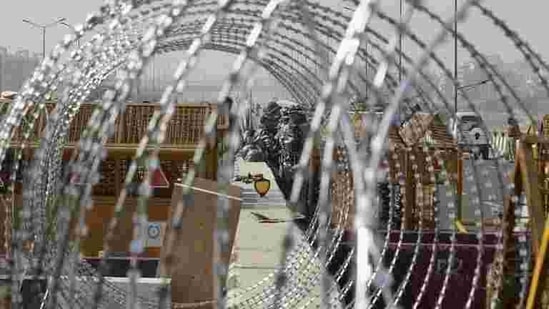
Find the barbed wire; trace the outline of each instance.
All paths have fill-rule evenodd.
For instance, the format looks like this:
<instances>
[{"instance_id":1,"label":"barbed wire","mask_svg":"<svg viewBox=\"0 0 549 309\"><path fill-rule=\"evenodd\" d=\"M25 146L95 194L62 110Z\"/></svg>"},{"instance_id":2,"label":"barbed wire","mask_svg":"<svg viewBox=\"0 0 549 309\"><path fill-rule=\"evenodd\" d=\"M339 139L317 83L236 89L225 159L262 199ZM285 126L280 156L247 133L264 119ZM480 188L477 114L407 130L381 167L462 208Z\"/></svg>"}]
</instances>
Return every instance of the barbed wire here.
<instances>
[{"instance_id":1,"label":"barbed wire","mask_svg":"<svg viewBox=\"0 0 549 309\"><path fill-rule=\"evenodd\" d=\"M387 151L386 143L392 117L402 106L405 95L413 88L430 113L441 107L451 115L455 112L446 98L422 67L432 61L457 90L469 108L479 116L477 108L434 50L450 36L454 36L486 76L492 89L510 117L515 117L517 109L534 119L517 92L506 79L463 34L452 29L453 19L444 20L420 1L410 1L402 19L397 21L379 7L377 1L355 1L352 17L320 4L304 1L282 5L284 1L118 1L106 4L53 50L23 87L16 100L11 103L0 128L0 161L5 159L16 130L24 119L29 121L16 152L7 202L15 203L16 193L13 187L23 154L29 147L36 123L47 109L43 97L52 90L62 90L59 102L49 117L42 141L36 150L29 171L42 176L23 179L22 227L10 234L4 229L5 247L11 242L9 265L12 276L12 302L16 307L24 302L18 291L28 269L34 283L45 273L52 276L42 301L49 309L57 306L59 297L73 306L100 307L107 295L120 305L167 306L168 282L164 280L156 301L137 296L138 256L144 249L144 235L141 231L147 221L147 203L151 196L151 176L158 163L158 153L176 104L172 96L184 92L186 78L204 49L218 50L239 55L216 103L220 107L226 96L240 83L245 92L253 87L253 70L244 70L244 64L251 60L266 69L313 115L294 178L289 207L303 201L301 195L316 133L326 126L322 152L318 204L307 228L299 233L290 223L284 241L278 269L261 281L233 294L234 302L224 296L227 265L216 256L216 307L308 307L320 297L319 307L327 307L344 300L354 290L353 299L342 306L360 308L381 304L399 306L414 271L418 270L422 242L431 231L425 218L433 217L433 240L426 272L413 307L421 307L431 286L442 229L438 220L437 187L433 189L430 206L426 205L422 190L417 197L409 196L402 179L409 172L417 188L423 188L421 169L432 182L435 177L433 164L445 161L440 151L425 147L421 149L423 158L410 156L412 168L404 172L397 163L401 185L390 190L401 190L400 207L413 201L416 213L403 215L417 218L416 234L410 261L400 282L395 286L392 278L397 262L404 258L406 225L398 227L396 248L391 249L395 198L390 202L389 217L383 230L387 233L379 246L375 241L378 233L373 212L378 206L379 165ZM105 157L105 145L114 132L115 119L125 111L125 101L148 61L156 54L186 49L186 55L177 68L171 85L167 88L131 163L103 244L105 252L97 272L89 268L75 254L87 232L85 210L93 207L92 187L99 180L99 166ZM105 281L107 261L115 229L124 214L124 201L140 160L147 162L147 173L138 193L139 206L130 250L132 255L129 276L130 294ZM475 267L464 307L471 308L477 303L486 254L484 212L480 197L484 187L491 188L493 180L483 181L486 172L474 163L465 181L471 185L472 204L477 222ZM115 87L107 91L88 122L88 127L69 162L70 171L80 178L78 184L61 174L61 155L71 123L86 98L116 68ZM548 66L538 54L487 7L472 0L464 4L457 15L461 21L470 8L476 8L511 40L539 79L539 83L549 93L545 76ZM352 142L352 126L347 116L349 97L366 94L369 108L391 97L381 121L370 120L358 148ZM203 158L208 140L214 135L216 122L222 111L216 108L207 120L193 160L194 165L184 178L185 188L190 188L197 174L195 167ZM336 220L332 215L330 193L334 163L346 165L344 195L348 196ZM224 191L229 183L234 152L240 142L239 127L231 127L229 133L230 153L219 169L219 190ZM440 309L446 297L456 257L457 229L452 224L449 252L443 282L435 306ZM228 250L227 199L220 199L215 234L218 254ZM436 36L426 41L413 31L410 21L412 12L435 22L438 28ZM344 227L351 219L356 221L353 247L336 262L336 254L344 245L344 229L332 231L330 226ZM530 256L520 249L521 302L525 300ZM192 205L191 190L185 189L172 226L176 231L181 229L183 210ZM52 226L47 221L50 200L57 206L57 241L52 243L45 233ZM503 162L495 162L499 193L504 196L514 189L504 178ZM404 37L422 50L420 57L412 57L397 47L399 37ZM87 288L94 286L93 293L81 294L84 288L76 288L77 276L94 274L98 278L85 284ZM457 194L448 189L446 209L451 220L456 216ZM346 154L334 162L332 154L338 147L335 137L343 133ZM390 25L396 32L388 37L371 26L374 19ZM174 233L166 236L165 256L173 258ZM441 180L449 187L454 180L442 163ZM400 80L391 69L397 56L404 61L399 66ZM495 241L507 250L502 227ZM373 76L359 70L359 62L376 71ZM30 241L35 245L33 251L23 254L23 244ZM239 102L231 113L233 119L240 120ZM77 219L77 231L71 232L69 222ZM326 38L341 41L339 47L325 42ZM88 37L89 41L76 49L75 42ZM494 303L502 291L501 285L491 297ZM73 250L68 246L71 234L76 236ZM528 248L527 240L520 238L519 248ZM491 133L482 125L483 134L491 141ZM384 264L390 252L394 253L387 268ZM377 57L365 49L365 44L378 53ZM185 304L197 308L207 303ZM354 277L343 279L351 271ZM458 122L459 135L463 131Z\"/></svg>"}]
</instances>

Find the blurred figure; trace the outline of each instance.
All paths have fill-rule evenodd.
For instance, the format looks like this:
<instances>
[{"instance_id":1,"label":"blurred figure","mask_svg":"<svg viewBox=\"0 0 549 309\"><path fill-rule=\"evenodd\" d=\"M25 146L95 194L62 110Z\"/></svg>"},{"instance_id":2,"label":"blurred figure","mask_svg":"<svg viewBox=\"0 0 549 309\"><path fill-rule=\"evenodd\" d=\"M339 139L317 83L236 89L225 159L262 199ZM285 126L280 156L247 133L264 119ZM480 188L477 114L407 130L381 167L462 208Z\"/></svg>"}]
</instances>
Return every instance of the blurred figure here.
<instances>
[{"instance_id":1,"label":"blurred figure","mask_svg":"<svg viewBox=\"0 0 549 309\"><path fill-rule=\"evenodd\" d=\"M513 116L509 117L507 122L508 124L508 137L515 139L518 139L521 135L521 131L518 122Z\"/></svg>"},{"instance_id":2,"label":"blurred figure","mask_svg":"<svg viewBox=\"0 0 549 309\"><path fill-rule=\"evenodd\" d=\"M229 128L230 128L232 123L234 123L234 119L235 117L231 115L231 111L233 106L234 101L233 100L231 97L226 97L222 107L221 115L228 115L229 124Z\"/></svg>"}]
</instances>

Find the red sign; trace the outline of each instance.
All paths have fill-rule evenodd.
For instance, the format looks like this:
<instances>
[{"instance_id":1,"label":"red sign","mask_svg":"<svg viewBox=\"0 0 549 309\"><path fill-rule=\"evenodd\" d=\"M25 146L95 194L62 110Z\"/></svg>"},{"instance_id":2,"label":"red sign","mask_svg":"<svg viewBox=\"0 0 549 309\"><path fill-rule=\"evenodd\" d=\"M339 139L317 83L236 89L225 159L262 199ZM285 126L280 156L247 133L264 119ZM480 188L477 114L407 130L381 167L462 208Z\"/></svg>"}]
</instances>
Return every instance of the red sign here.
<instances>
[{"instance_id":1,"label":"red sign","mask_svg":"<svg viewBox=\"0 0 549 309\"><path fill-rule=\"evenodd\" d=\"M154 188L169 188L170 184L167 178L164 173L160 167L158 167L153 171L151 179L151 187Z\"/></svg>"},{"instance_id":2,"label":"red sign","mask_svg":"<svg viewBox=\"0 0 549 309\"><path fill-rule=\"evenodd\" d=\"M169 188L170 184L167 178L159 165L151 171L150 184L151 188ZM138 166L133 178L133 184L143 183L144 179L148 169L144 166Z\"/></svg>"}]
</instances>

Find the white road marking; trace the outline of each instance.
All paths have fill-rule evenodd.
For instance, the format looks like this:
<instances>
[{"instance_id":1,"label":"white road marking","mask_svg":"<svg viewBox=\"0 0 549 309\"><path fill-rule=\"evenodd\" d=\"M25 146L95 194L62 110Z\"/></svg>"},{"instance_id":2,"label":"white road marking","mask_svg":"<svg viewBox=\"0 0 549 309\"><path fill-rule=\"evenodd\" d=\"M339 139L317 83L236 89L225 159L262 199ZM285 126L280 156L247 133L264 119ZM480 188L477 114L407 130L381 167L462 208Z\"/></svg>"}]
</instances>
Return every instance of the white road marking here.
<instances>
[{"instance_id":1,"label":"white road marking","mask_svg":"<svg viewBox=\"0 0 549 309\"><path fill-rule=\"evenodd\" d=\"M503 204L501 203L499 203L491 201L482 201L482 204L487 205L491 207L498 208L503 208Z\"/></svg>"}]
</instances>

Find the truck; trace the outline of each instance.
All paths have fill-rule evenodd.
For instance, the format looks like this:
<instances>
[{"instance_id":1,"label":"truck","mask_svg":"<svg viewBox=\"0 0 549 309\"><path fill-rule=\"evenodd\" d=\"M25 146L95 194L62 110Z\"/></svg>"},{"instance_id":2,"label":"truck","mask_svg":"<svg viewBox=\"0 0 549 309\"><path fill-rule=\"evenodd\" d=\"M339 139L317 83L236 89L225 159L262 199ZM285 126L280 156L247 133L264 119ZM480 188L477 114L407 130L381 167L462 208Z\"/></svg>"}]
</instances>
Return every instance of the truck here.
<instances>
[{"instance_id":1,"label":"truck","mask_svg":"<svg viewBox=\"0 0 549 309\"><path fill-rule=\"evenodd\" d=\"M489 159L490 149L490 138L484 133L488 131L484 129L481 117L477 113L470 111L464 111L460 112L457 112L454 118L450 120L451 131L453 135L458 141L458 145L462 150L470 152L475 159L481 158L486 160ZM458 123L461 125L458 131Z\"/></svg>"}]
</instances>

